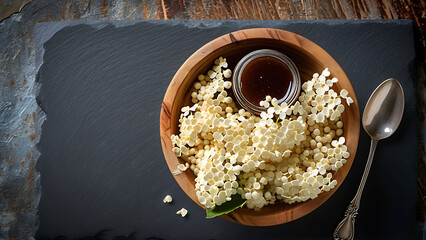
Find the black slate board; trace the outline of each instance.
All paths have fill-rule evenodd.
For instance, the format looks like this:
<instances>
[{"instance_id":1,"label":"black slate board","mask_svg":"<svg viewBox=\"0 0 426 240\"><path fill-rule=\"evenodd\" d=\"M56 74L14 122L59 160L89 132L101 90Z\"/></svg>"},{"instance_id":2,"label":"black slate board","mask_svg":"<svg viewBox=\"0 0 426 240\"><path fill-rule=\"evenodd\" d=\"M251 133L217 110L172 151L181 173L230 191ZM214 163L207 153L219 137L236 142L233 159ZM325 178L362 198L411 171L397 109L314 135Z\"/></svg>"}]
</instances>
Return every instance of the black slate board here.
<instances>
[{"instance_id":1,"label":"black slate board","mask_svg":"<svg viewBox=\"0 0 426 240\"><path fill-rule=\"evenodd\" d=\"M80 22L44 23L38 26L36 45L44 46L45 52L38 48L42 63L38 76L41 87L38 101L48 116L42 127L38 168L41 174L42 193L39 208L40 224L37 237L50 238L61 235L72 238L94 235L101 230L110 229L110 236L127 235L135 231L137 240L152 237L164 239L330 239L334 229L343 216L344 210L356 191L367 157L370 138L361 130L358 152L352 168L341 188L322 206L307 216L283 225L268 227L251 227L235 224L219 218L209 220L205 219L205 212L189 199L179 187L168 169L162 153L159 135L159 117L162 98L173 75L184 61L202 45L219 36L235 30L256 27L270 27L288 30L309 38L330 53L345 71L352 83L359 101L361 113L370 94L380 82L390 77L400 80L406 95L406 108L400 128L392 138L380 142L364 193L356 227L356 239L407 239L420 238L416 228L416 106L413 72L415 53L413 42L412 22L405 20L392 21L261 21L189 22L167 21L117 22ZM174 213L182 207L189 209L189 215L184 219ZM168 193L175 199L171 205L163 204L162 199Z\"/></svg>"}]
</instances>

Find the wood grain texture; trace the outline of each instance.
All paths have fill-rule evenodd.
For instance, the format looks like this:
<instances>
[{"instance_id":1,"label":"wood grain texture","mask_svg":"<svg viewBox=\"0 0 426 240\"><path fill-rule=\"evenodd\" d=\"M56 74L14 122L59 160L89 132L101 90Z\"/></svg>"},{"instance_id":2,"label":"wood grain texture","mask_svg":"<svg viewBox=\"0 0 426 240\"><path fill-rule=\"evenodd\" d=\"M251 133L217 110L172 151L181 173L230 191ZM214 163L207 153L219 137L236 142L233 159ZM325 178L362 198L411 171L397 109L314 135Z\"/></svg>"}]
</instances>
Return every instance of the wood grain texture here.
<instances>
[{"instance_id":1,"label":"wood grain texture","mask_svg":"<svg viewBox=\"0 0 426 240\"><path fill-rule=\"evenodd\" d=\"M359 1L347 0L329 0L325 1L313 0L302 0L288 1L268 0L264 1L248 0L235 1L215 0L181 0L177 1L163 0L162 5L166 12L164 13L165 19L189 19L212 20L288 20L311 19L412 19L420 33L419 39L423 47L423 52L426 46L425 40L426 24L426 1L399 0L390 1L388 0L363 0Z\"/></svg>"},{"instance_id":2,"label":"wood grain texture","mask_svg":"<svg viewBox=\"0 0 426 240\"><path fill-rule=\"evenodd\" d=\"M426 15L426 2L414 0L363 0L359 1L347 0L328 0L324 1L314 0L298 0L290 1L268 0L261 1L253 0L237 0L233 1L217 0L173 0L113 1L92 1L82 0L74 1L58 1L65 3L65 8L58 4L57 12L49 11L44 17L45 21L69 20L89 17L115 19L184 19L217 20L286 20L311 19L412 19L420 34L419 39L424 49L425 45ZM15 12L19 12L23 5L32 0L9 1L0 2L0 21Z\"/></svg>"},{"instance_id":3,"label":"wood grain texture","mask_svg":"<svg viewBox=\"0 0 426 240\"><path fill-rule=\"evenodd\" d=\"M342 118L344 122L344 136L347 140L346 144L351 155L346 164L334 174L333 179L337 179L338 185L328 192L321 193L318 198L301 203L291 205L279 203L271 206L267 206L258 211L243 208L222 217L228 220L249 226L267 226L276 225L292 221L305 215L314 210L327 200L337 189L344 180L349 171L354 159L358 143L360 124L360 117L358 105L354 91L350 82L345 73L333 58L319 46L307 39L296 34L282 30L262 28L237 31L225 35L206 44L185 61L172 80L163 100L160 122L160 133L163 152L171 172L175 171L180 163L184 163L183 159L178 159L172 150L171 135L179 133L178 124L181 108L189 104L191 87L198 75L207 71L219 56L226 56L230 61L231 69L235 62L231 62L233 58L238 59L254 49L269 48L282 52L292 59L298 68L302 79L310 79L313 73L320 72L327 66L332 73L332 77L337 77L340 81L333 87L338 93L342 88L347 89L354 102L351 106L347 106ZM198 202L195 192L195 176L190 170L183 173L173 176L188 196L200 206L204 207Z\"/></svg>"}]
</instances>

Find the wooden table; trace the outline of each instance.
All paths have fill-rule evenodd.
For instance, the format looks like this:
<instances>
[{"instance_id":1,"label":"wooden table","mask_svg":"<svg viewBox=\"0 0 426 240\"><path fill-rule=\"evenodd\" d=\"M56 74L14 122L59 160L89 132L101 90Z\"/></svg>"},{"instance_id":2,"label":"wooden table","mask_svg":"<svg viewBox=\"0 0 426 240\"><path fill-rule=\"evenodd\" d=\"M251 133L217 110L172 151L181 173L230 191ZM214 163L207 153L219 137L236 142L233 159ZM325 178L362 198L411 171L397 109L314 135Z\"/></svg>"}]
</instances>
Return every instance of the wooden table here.
<instances>
[{"instance_id":1,"label":"wooden table","mask_svg":"<svg viewBox=\"0 0 426 240\"><path fill-rule=\"evenodd\" d=\"M52 0L1 0L0 5L0 34L7 37L0 41L0 88L8 88L13 93L28 88L27 80L28 76L18 74L29 67L28 62L21 63L35 52L32 44L34 24L38 22L52 21L102 19L189 19L212 20L285 20L308 19L412 19L415 26L417 53L419 58L418 87L419 131L419 166L418 170L419 196L419 206L418 211L419 221L424 221L426 217L426 178L419 177L426 175L425 145L424 143L426 110L425 106L426 96L425 92L426 82L424 77L426 45L426 1L417 0L395 0L391 1L381 0L363 0L359 1L339 0L296 0L292 1L266 0L237 0L233 1L221 0L138 0L95 1L79 0L56 1ZM34 133L34 129L29 128L29 137L32 142L28 143L30 150L24 159L14 158L13 154L18 145L14 140L19 132L0 133L0 141L5 145L0 145L0 165L5 167L0 176L5 178L5 182L0 184L0 233L0 238L9 238L25 239L33 236L36 230L34 226L37 217L34 202L37 193L36 184L37 175L34 171L37 158L33 155L35 145L38 141ZM23 115L21 120L30 126L37 120L30 115ZM17 178L6 178L19 168L21 175ZM7 119L7 113L14 108L2 110ZM12 104L20 100L12 99Z\"/></svg>"}]
</instances>

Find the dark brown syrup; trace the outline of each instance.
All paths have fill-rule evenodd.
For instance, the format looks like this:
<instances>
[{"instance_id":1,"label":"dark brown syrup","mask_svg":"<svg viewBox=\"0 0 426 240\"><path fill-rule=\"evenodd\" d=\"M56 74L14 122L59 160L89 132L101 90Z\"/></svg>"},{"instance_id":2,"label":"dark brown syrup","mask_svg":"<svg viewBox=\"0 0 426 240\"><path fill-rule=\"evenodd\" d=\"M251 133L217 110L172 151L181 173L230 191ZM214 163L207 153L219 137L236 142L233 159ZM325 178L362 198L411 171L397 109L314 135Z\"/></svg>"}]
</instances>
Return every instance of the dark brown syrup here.
<instances>
[{"instance_id":1,"label":"dark brown syrup","mask_svg":"<svg viewBox=\"0 0 426 240\"><path fill-rule=\"evenodd\" d=\"M260 57L249 62L243 70L241 77L241 91L245 98L254 105L260 106L260 101L264 100L268 95L279 100L284 99L290 90L293 77L291 72L287 66L281 61L273 57Z\"/></svg>"}]
</instances>

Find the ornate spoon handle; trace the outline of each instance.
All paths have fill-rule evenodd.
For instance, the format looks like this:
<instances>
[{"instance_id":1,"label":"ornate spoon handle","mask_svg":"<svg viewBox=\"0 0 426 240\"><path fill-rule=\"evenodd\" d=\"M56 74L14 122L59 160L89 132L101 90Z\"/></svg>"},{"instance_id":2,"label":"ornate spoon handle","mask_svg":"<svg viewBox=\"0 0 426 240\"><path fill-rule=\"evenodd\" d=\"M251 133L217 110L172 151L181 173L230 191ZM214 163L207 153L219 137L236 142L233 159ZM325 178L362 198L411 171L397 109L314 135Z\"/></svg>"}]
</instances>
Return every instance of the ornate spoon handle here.
<instances>
[{"instance_id":1,"label":"ornate spoon handle","mask_svg":"<svg viewBox=\"0 0 426 240\"><path fill-rule=\"evenodd\" d=\"M351 240L354 238L355 226L355 218L358 213L362 193L369 173L377 144L378 140L372 138L371 143L370 150L367 163L362 177L360 185L354 198L350 203L345 213L345 217L339 224L335 230L332 237L336 240Z\"/></svg>"}]
</instances>

